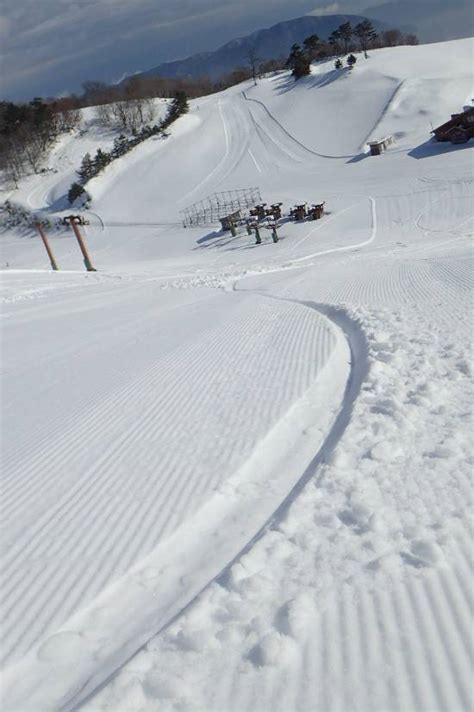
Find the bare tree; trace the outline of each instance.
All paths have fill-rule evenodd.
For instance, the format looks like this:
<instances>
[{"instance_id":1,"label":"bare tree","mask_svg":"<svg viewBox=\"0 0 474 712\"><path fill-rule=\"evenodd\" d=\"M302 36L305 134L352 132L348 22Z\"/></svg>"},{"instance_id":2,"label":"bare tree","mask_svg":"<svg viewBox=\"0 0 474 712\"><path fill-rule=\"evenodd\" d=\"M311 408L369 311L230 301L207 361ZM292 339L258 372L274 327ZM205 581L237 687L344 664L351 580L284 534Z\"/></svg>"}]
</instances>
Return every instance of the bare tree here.
<instances>
[{"instance_id":1,"label":"bare tree","mask_svg":"<svg viewBox=\"0 0 474 712\"><path fill-rule=\"evenodd\" d=\"M246 58L251 71L251 73L255 86L257 83L257 67L261 59L258 55L256 45L250 45L246 51Z\"/></svg>"},{"instance_id":2,"label":"bare tree","mask_svg":"<svg viewBox=\"0 0 474 712\"><path fill-rule=\"evenodd\" d=\"M8 179L13 182L15 188L18 188L18 182L25 171L23 150L19 141L12 137L9 137L4 143L2 147L2 161L4 165L5 173Z\"/></svg>"},{"instance_id":3,"label":"bare tree","mask_svg":"<svg viewBox=\"0 0 474 712\"><path fill-rule=\"evenodd\" d=\"M383 42L385 46L392 47L400 45L403 43L403 36L400 30L396 29L391 30L383 31L382 36Z\"/></svg>"}]
</instances>

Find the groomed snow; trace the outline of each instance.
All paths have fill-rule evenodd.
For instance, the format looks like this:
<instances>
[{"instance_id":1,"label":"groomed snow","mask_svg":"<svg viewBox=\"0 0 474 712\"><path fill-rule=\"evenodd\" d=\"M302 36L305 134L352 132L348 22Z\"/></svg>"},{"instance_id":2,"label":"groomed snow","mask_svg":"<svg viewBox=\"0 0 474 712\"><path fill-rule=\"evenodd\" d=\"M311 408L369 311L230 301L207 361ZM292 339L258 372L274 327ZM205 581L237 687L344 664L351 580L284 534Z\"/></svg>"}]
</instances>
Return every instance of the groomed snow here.
<instances>
[{"instance_id":1,"label":"groomed snow","mask_svg":"<svg viewBox=\"0 0 474 712\"><path fill-rule=\"evenodd\" d=\"M78 708L99 712L204 710L210 711L469 710L472 706L472 539L470 509L472 458L472 142L461 146L428 143L430 129L461 109L472 94L472 39L439 44L378 50L352 70L335 73L331 62L314 66L312 75L296 84L284 73L193 101L190 113L177 121L167 139L149 140L115 163L88 185L93 201L84 232L97 273L84 273L78 249L69 232L49 234L61 271L52 274L38 236L12 231L2 233L2 473L1 528L3 709L19 712ZM179 210L215 191L258 185L266 202L283 201L285 212L296 202L327 202L322 221L282 224L276 246L266 230L260 247L241 229L235 238L214 228L182 229ZM106 142L88 114L84 133L63 138L49 157L54 173L28 178L7 197L29 207L54 213L64 207L63 197L83 153ZM365 141L392 133L397 142L379 158L367 155Z\"/></svg>"}]
</instances>

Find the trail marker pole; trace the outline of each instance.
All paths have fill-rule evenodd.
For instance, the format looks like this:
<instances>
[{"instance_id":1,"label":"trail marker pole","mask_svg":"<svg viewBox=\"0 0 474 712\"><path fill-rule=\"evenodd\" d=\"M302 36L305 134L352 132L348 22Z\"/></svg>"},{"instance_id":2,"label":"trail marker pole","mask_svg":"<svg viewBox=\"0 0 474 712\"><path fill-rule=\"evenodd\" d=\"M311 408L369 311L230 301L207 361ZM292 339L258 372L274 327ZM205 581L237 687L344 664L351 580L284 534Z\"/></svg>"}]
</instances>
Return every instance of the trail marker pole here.
<instances>
[{"instance_id":1,"label":"trail marker pole","mask_svg":"<svg viewBox=\"0 0 474 712\"><path fill-rule=\"evenodd\" d=\"M44 230L40 223L36 223L36 227L40 235L48 255L51 265L52 269L55 271L59 271L59 269L56 262L49 244L48 239Z\"/></svg>"},{"instance_id":2,"label":"trail marker pole","mask_svg":"<svg viewBox=\"0 0 474 712\"><path fill-rule=\"evenodd\" d=\"M84 264L87 271L97 271L93 266L89 257L86 246L78 228L78 223L80 219L76 216L68 216L67 220L68 220L74 232L82 253L84 260Z\"/></svg>"}]
</instances>

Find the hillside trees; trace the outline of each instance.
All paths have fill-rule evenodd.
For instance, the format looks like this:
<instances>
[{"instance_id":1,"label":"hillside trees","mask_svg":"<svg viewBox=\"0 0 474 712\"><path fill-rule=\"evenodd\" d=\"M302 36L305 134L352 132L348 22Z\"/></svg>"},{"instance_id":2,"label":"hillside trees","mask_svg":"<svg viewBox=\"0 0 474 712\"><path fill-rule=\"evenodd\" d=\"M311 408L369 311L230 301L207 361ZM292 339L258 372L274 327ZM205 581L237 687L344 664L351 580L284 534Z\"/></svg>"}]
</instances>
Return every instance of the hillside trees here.
<instances>
[{"instance_id":1,"label":"hillside trees","mask_svg":"<svg viewBox=\"0 0 474 712\"><path fill-rule=\"evenodd\" d=\"M292 47L290 54L287 60L286 66L292 69L292 76L297 80L306 75L310 74L310 61L307 54L301 49L300 45L295 43Z\"/></svg>"},{"instance_id":2,"label":"hillside trees","mask_svg":"<svg viewBox=\"0 0 474 712\"><path fill-rule=\"evenodd\" d=\"M353 34L358 38L361 50L364 52L365 59L368 57L367 51L371 43L377 38L377 34L370 20L366 19L355 26Z\"/></svg>"},{"instance_id":3,"label":"hillside trees","mask_svg":"<svg viewBox=\"0 0 474 712\"><path fill-rule=\"evenodd\" d=\"M173 122L189 110L188 98L184 91L177 91L173 99L170 103L165 117L158 125L148 126L143 126L139 132L136 128L132 132L132 136L128 138L122 134L115 138L112 150L108 152L99 148L92 160L89 153L85 154L82 160L80 168L77 172L78 178L71 186L68 192L68 200L72 205L80 196L84 203L91 199L83 187L92 178L98 175L111 162L127 153L140 143L153 136L162 133Z\"/></svg>"},{"instance_id":4,"label":"hillside trees","mask_svg":"<svg viewBox=\"0 0 474 712\"><path fill-rule=\"evenodd\" d=\"M348 22L341 24L338 29L340 39L341 39L344 44L344 52L346 53L348 52L349 44L353 34L353 30L350 22Z\"/></svg>"},{"instance_id":5,"label":"hillside trees","mask_svg":"<svg viewBox=\"0 0 474 712\"><path fill-rule=\"evenodd\" d=\"M61 133L69 131L77 126L80 120L78 112L68 108L67 103L58 101L45 102L42 98L37 97L27 104L16 104L12 102L0 102L0 167L5 173L7 177L16 187L21 176L31 171L37 173L41 170L47 152L52 144Z\"/></svg>"},{"instance_id":6,"label":"hillside trees","mask_svg":"<svg viewBox=\"0 0 474 712\"><path fill-rule=\"evenodd\" d=\"M170 105L166 116L161 125L163 129L168 127L172 123L180 116L188 112L189 108L188 98L184 91L177 91L173 100Z\"/></svg>"},{"instance_id":7,"label":"hillside trees","mask_svg":"<svg viewBox=\"0 0 474 712\"><path fill-rule=\"evenodd\" d=\"M274 72L281 70L285 68L286 61L284 57L279 58L266 60L260 63L258 69L259 74L262 75L269 73Z\"/></svg>"},{"instance_id":8,"label":"hillside trees","mask_svg":"<svg viewBox=\"0 0 474 712\"><path fill-rule=\"evenodd\" d=\"M318 36L319 35L314 34L307 37L303 40L303 46L307 57L310 62L314 60L317 56L318 52L321 47L321 41Z\"/></svg>"},{"instance_id":9,"label":"hillside trees","mask_svg":"<svg viewBox=\"0 0 474 712\"><path fill-rule=\"evenodd\" d=\"M400 45L403 43L403 36L400 30L396 29L388 30L382 33L382 37L384 46L388 47L392 47Z\"/></svg>"},{"instance_id":10,"label":"hillside trees","mask_svg":"<svg viewBox=\"0 0 474 712\"><path fill-rule=\"evenodd\" d=\"M336 29L329 35L328 42L332 49L335 55L339 55L341 52L341 38L340 29Z\"/></svg>"}]
</instances>

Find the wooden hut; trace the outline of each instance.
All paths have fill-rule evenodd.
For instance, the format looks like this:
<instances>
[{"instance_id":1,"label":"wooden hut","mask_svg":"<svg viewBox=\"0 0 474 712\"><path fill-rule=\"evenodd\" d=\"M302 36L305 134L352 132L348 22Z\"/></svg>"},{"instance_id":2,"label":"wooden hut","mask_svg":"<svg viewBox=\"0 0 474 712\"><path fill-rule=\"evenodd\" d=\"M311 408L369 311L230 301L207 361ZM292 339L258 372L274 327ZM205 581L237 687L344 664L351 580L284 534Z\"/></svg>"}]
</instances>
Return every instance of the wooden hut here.
<instances>
[{"instance_id":1,"label":"wooden hut","mask_svg":"<svg viewBox=\"0 0 474 712\"><path fill-rule=\"evenodd\" d=\"M380 155L383 151L387 150L388 146L392 144L394 141L393 137L390 135L382 139L374 141L368 143L370 150L370 155Z\"/></svg>"},{"instance_id":2,"label":"wooden hut","mask_svg":"<svg viewBox=\"0 0 474 712\"><path fill-rule=\"evenodd\" d=\"M474 108L468 107L464 112L457 114L452 114L451 119L433 130L432 132L436 140L441 142L445 141L449 141L454 144L465 143L471 138L474 138Z\"/></svg>"}]
</instances>

